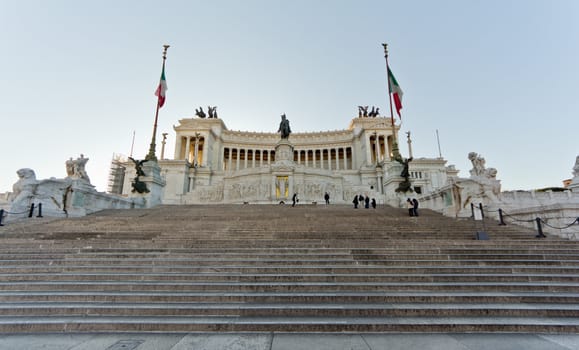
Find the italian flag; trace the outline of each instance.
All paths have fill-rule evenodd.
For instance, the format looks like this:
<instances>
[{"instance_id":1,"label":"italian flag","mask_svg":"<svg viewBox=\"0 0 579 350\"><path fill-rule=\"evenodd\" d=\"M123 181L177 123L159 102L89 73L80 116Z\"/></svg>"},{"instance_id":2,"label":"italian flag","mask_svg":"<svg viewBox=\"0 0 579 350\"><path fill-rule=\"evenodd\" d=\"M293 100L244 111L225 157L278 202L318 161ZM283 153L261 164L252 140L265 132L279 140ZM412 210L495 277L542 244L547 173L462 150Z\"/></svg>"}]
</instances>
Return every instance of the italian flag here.
<instances>
[{"instance_id":1,"label":"italian flag","mask_svg":"<svg viewBox=\"0 0 579 350\"><path fill-rule=\"evenodd\" d=\"M163 67L159 85L155 93L155 96L158 96L158 106L161 107L164 105L166 97L166 92L168 89L165 77L164 66Z\"/></svg>"},{"instance_id":2,"label":"italian flag","mask_svg":"<svg viewBox=\"0 0 579 350\"><path fill-rule=\"evenodd\" d=\"M388 68L389 87L390 91L388 91L392 94L397 113L401 119L401 115L400 111L402 108L402 100L403 92L394 76L391 71L389 67Z\"/></svg>"}]
</instances>

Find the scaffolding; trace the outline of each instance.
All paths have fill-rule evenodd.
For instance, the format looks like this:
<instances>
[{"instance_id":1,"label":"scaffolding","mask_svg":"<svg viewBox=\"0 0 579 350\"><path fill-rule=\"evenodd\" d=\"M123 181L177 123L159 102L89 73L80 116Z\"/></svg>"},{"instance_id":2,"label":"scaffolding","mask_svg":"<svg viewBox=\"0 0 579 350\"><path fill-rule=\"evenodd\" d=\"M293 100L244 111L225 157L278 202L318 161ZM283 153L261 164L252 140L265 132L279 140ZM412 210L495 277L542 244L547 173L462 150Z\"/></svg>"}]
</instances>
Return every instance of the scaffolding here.
<instances>
[{"instance_id":1,"label":"scaffolding","mask_svg":"<svg viewBox=\"0 0 579 350\"><path fill-rule=\"evenodd\" d=\"M122 194L125 175L126 169L126 164L127 160L126 157L120 154L113 154L110 167L107 192L111 194L116 194L120 195Z\"/></svg>"}]
</instances>

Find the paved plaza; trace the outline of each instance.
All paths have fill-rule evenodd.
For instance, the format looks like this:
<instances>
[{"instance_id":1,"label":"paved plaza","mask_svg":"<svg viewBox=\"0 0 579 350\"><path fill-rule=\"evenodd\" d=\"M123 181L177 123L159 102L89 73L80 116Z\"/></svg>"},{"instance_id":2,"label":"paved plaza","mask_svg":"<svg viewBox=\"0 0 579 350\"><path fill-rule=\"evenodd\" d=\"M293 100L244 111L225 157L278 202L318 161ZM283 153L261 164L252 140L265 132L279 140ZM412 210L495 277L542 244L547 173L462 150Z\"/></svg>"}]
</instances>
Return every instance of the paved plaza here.
<instances>
[{"instance_id":1,"label":"paved plaza","mask_svg":"<svg viewBox=\"0 0 579 350\"><path fill-rule=\"evenodd\" d=\"M513 334L289 334L285 333L231 334L200 334L36 334L0 335L0 350L156 350L287 350L407 350L412 349L433 350L579 350L579 335Z\"/></svg>"}]
</instances>

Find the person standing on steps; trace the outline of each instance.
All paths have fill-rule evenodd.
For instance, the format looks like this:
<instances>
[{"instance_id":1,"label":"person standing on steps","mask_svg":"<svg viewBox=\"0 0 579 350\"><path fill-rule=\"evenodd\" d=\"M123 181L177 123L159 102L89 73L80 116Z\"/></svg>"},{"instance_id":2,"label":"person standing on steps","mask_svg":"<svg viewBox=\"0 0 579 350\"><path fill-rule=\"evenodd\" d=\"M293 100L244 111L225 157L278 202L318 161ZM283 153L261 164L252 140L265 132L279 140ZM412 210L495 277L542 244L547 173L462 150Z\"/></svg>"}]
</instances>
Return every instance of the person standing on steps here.
<instances>
[{"instance_id":1,"label":"person standing on steps","mask_svg":"<svg viewBox=\"0 0 579 350\"><path fill-rule=\"evenodd\" d=\"M294 193L292 197L292 207L295 207L297 201L298 202L299 200L297 196L297 193Z\"/></svg>"},{"instance_id":2,"label":"person standing on steps","mask_svg":"<svg viewBox=\"0 0 579 350\"><path fill-rule=\"evenodd\" d=\"M355 196L352 202L354 205L354 209L357 209L358 207L359 202L358 199L358 195L355 195Z\"/></svg>"},{"instance_id":3,"label":"person standing on steps","mask_svg":"<svg viewBox=\"0 0 579 350\"><path fill-rule=\"evenodd\" d=\"M373 209L376 209L376 202L375 198L372 198L371 201L371 205Z\"/></svg>"},{"instance_id":4,"label":"person standing on steps","mask_svg":"<svg viewBox=\"0 0 579 350\"><path fill-rule=\"evenodd\" d=\"M414 216L418 217L419 216L418 211L419 203L417 199L415 197L412 201L413 205L413 212Z\"/></svg>"},{"instance_id":5,"label":"person standing on steps","mask_svg":"<svg viewBox=\"0 0 579 350\"><path fill-rule=\"evenodd\" d=\"M364 200L366 210L367 208L368 210L369 206L370 200L368 196L366 196Z\"/></svg>"},{"instance_id":6,"label":"person standing on steps","mask_svg":"<svg viewBox=\"0 0 579 350\"><path fill-rule=\"evenodd\" d=\"M409 214L410 217L414 216L414 206L413 201L409 198L408 197L406 202Z\"/></svg>"},{"instance_id":7,"label":"person standing on steps","mask_svg":"<svg viewBox=\"0 0 579 350\"><path fill-rule=\"evenodd\" d=\"M325 192L324 198L325 200L326 205L329 205L330 203L330 196L328 192Z\"/></svg>"}]
</instances>

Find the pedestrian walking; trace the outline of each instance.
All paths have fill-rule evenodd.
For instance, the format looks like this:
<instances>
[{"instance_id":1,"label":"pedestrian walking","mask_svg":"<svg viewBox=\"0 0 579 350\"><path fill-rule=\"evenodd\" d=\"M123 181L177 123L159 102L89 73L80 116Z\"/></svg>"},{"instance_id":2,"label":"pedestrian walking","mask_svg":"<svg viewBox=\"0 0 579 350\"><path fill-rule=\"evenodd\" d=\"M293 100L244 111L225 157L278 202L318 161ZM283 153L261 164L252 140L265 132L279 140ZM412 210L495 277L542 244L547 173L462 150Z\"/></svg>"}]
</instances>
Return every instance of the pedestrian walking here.
<instances>
[{"instance_id":1,"label":"pedestrian walking","mask_svg":"<svg viewBox=\"0 0 579 350\"><path fill-rule=\"evenodd\" d=\"M419 216L418 211L419 203L417 199L415 197L412 201L413 203L413 212L414 216L418 217Z\"/></svg>"}]
</instances>

